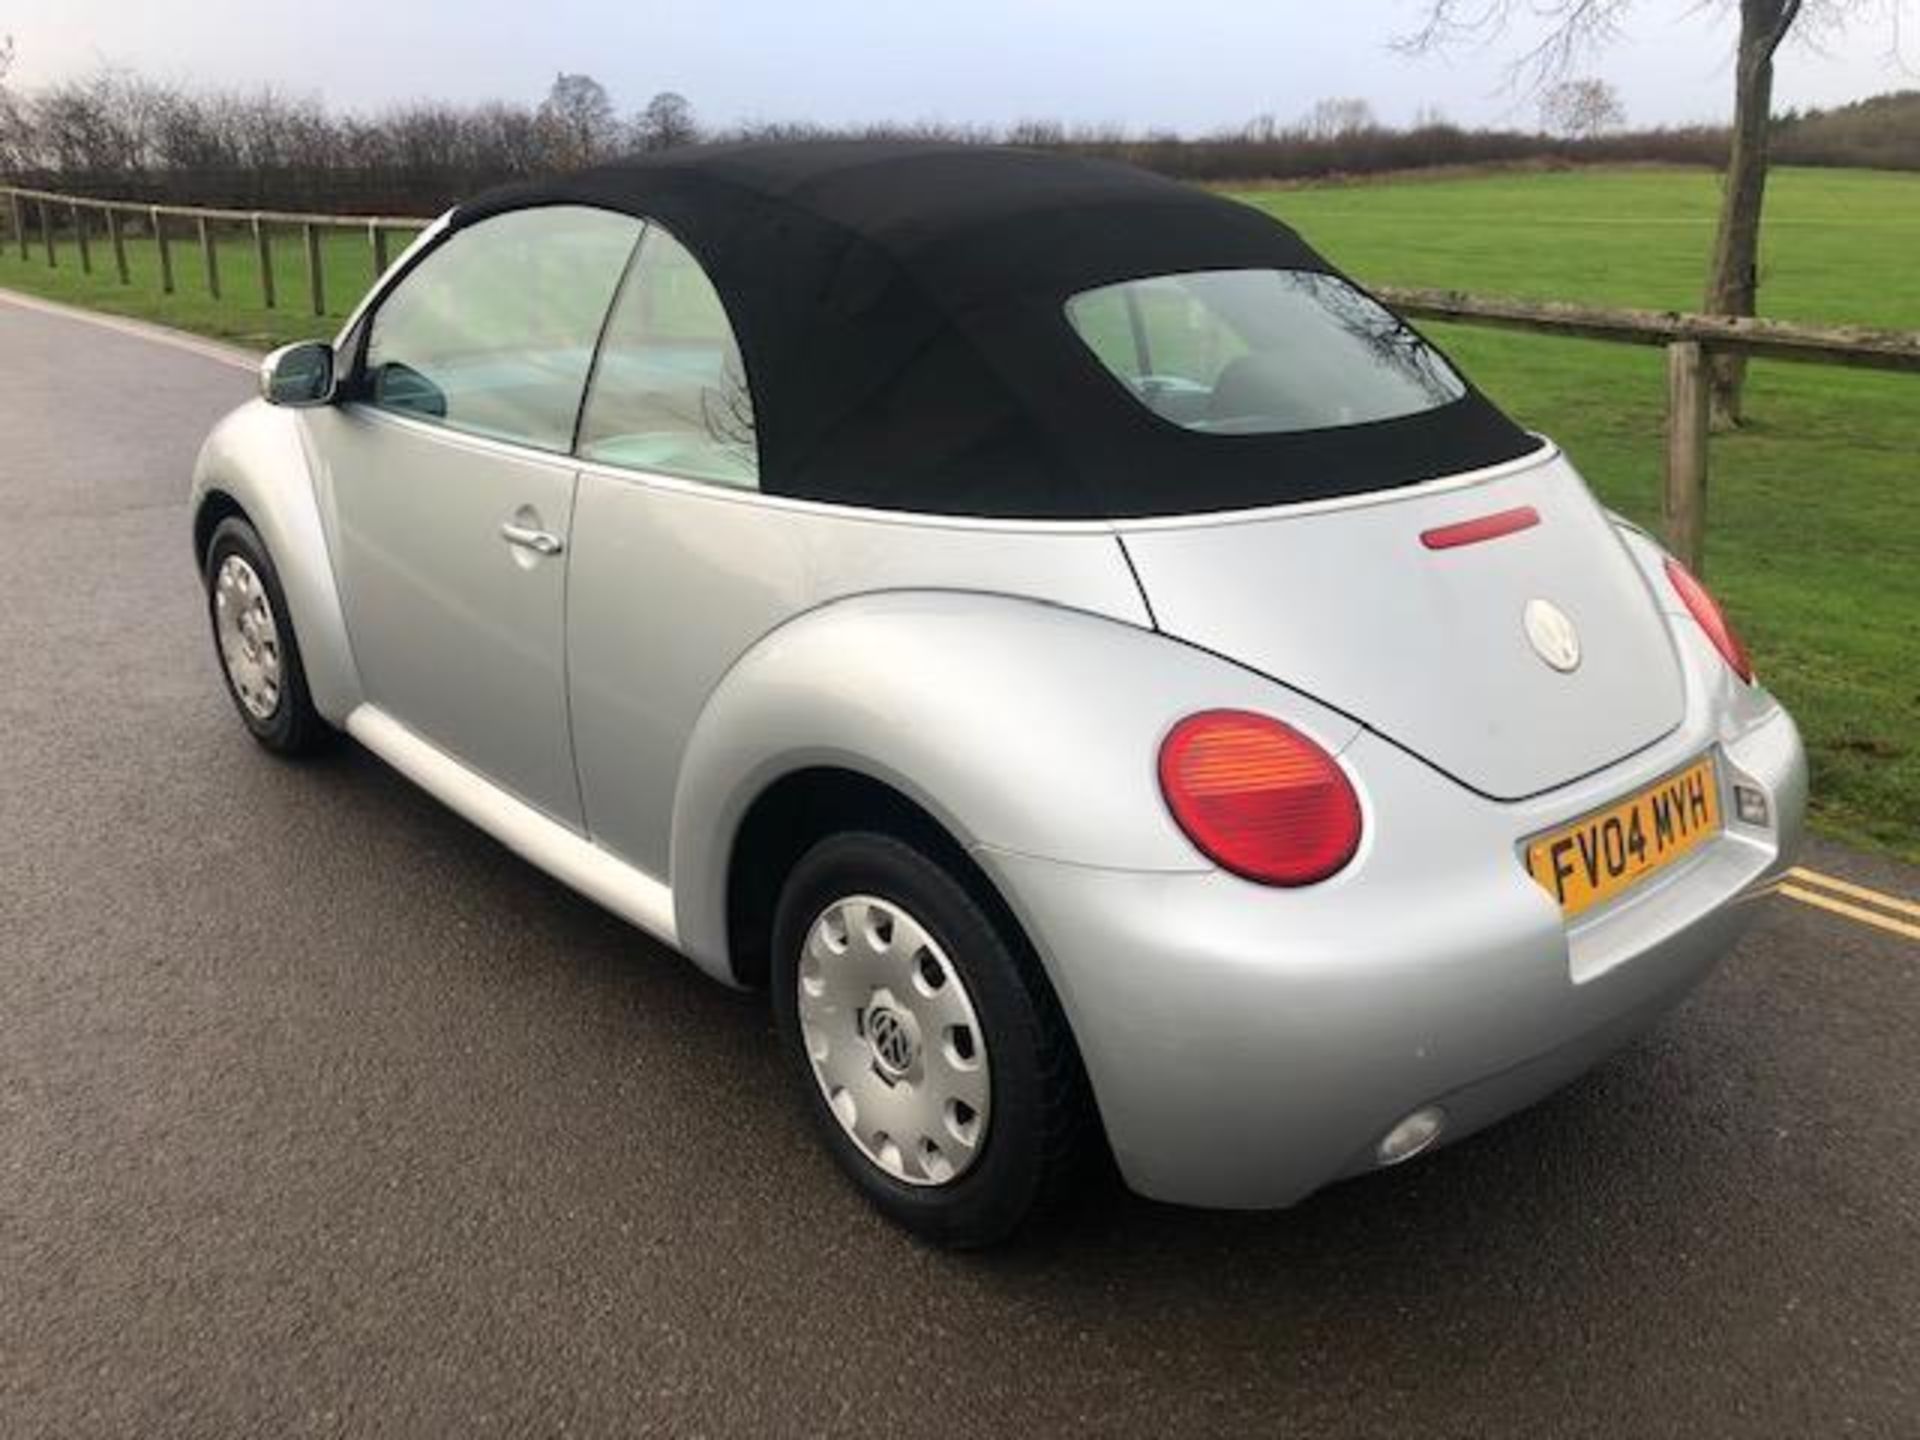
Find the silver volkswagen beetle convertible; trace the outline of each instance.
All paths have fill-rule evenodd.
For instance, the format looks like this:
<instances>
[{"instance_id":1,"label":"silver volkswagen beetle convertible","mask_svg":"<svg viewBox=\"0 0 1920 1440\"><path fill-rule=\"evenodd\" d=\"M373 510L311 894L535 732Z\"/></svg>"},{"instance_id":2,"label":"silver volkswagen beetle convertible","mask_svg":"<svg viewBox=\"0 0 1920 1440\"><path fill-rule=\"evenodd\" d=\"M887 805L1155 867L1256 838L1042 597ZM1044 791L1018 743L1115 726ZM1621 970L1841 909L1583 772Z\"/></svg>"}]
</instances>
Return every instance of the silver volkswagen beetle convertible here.
<instances>
[{"instance_id":1,"label":"silver volkswagen beetle convertible","mask_svg":"<svg viewBox=\"0 0 1920 1440\"><path fill-rule=\"evenodd\" d=\"M1429 344L1280 224L1250 208L1114 165L985 148L828 144L699 149L489 194L440 218L379 281L335 341L283 348L263 364L262 396L220 422L193 481L193 537L222 668L242 721L266 748L293 755L341 729L500 841L729 984L766 987L794 1076L835 1159L887 1215L936 1241L988 1244L1051 1204L1104 1151L1139 1193L1200 1206L1285 1207L1334 1180L1402 1162L1538 1099L1643 1029L1723 955L1797 843L1807 785L1801 743L1708 592L1645 534L1603 511L1555 445L1514 425Z\"/></svg>"}]
</instances>

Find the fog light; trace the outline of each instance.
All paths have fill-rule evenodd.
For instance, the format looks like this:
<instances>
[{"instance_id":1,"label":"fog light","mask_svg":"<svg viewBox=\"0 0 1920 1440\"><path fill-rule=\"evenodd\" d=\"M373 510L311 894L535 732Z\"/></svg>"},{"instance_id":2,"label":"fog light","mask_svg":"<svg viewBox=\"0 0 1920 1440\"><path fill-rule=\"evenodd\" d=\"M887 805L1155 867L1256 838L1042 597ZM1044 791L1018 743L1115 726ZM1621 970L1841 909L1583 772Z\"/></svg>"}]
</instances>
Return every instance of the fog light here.
<instances>
[{"instance_id":1,"label":"fog light","mask_svg":"<svg viewBox=\"0 0 1920 1440\"><path fill-rule=\"evenodd\" d=\"M1740 821L1749 825L1763 827L1767 825L1769 817L1767 801L1763 793L1748 786L1735 784L1734 791L1736 813Z\"/></svg>"},{"instance_id":2,"label":"fog light","mask_svg":"<svg viewBox=\"0 0 1920 1440\"><path fill-rule=\"evenodd\" d=\"M1396 1124L1380 1141L1376 1150L1376 1158L1381 1165L1390 1166L1414 1158L1436 1142L1445 1128L1447 1114L1440 1106L1427 1106L1415 1111Z\"/></svg>"}]
</instances>

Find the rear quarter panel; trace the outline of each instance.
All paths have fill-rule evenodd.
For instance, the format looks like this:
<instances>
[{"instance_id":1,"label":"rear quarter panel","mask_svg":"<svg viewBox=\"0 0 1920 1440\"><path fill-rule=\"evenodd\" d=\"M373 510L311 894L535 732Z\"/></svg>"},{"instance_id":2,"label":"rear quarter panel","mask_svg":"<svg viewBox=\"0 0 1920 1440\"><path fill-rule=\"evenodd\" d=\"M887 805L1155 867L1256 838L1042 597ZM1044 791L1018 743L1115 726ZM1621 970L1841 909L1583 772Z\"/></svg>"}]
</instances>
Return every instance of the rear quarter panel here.
<instances>
[{"instance_id":1,"label":"rear quarter panel","mask_svg":"<svg viewBox=\"0 0 1920 1440\"><path fill-rule=\"evenodd\" d=\"M790 502L718 487L589 466L580 475L576 494L568 582L568 676L576 757L589 827L597 842L654 876L669 873L676 776L690 737L722 678L755 646L804 613L850 596L904 589L1011 594L1144 626L1147 614L1117 541L1101 526L1045 532L1031 527L920 523L901 517ZM890 696L893 679L851 648L833 664L863 674L873 706Z\"/></svg>"},{"instance_id":2,"label":"rear quarter panel","mask_svg":"<svg viewBox=\"0 0 1920 1440\"><path fill-rule=\"evenodd\" d=\"M708 968L725 974L725 884L732 837L752 800L782 774L815 765L843 766L889 783L934 815L961 844L1093 867L1169 875L1211 869L1171 821L1157 788L1158 744L1176 719L1207 706L1243 707L1277 715L1339 754L1360 727L1270 681L1137 626L1023 599L974 593L906 591L853 597L812 610L761 640L723 679L704 708L679 770L672 839L676 916L683 948Z\"/></svg>"}]
</instances>

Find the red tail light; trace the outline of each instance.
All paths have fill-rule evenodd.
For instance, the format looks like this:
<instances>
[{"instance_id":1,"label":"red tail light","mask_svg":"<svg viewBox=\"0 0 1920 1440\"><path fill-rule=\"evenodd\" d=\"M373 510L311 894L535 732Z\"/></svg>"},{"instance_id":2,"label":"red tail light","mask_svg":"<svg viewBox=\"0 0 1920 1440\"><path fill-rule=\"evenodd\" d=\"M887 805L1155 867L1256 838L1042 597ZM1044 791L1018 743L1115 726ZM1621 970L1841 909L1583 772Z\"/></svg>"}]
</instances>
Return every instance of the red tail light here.
<instances>
[{"instance_id":1,"label":"red tail light","mask_svg":"<svg viewBox=\"0 0 1920 1440\"><path fill-rule=\"evenodd\" d=\"M1699 580L1676 560L1668 558L1665 567L1669 581L1696 621L1733 671L1745 682L1752 683L1754 675L1750 657L1718 603Z\"/></svg>"},{"instance_id":2,"label":"red tail light","mask_svg":"<svg viewBox=\"0 0 1920 1440\"><path fill-rule=\"evenodd\" d=\"M1359 801L1344 772L1326 750L1279 720L1247 712L1222 710L1197 713L1179 722L1162 744L1159 759L1160 786L1174 818L1193 843L1220 866L1245 878L1269 885L1301 886L1322 880L1341 870L1358 848L1362 827Z\"/></svg>"}]
</instances>

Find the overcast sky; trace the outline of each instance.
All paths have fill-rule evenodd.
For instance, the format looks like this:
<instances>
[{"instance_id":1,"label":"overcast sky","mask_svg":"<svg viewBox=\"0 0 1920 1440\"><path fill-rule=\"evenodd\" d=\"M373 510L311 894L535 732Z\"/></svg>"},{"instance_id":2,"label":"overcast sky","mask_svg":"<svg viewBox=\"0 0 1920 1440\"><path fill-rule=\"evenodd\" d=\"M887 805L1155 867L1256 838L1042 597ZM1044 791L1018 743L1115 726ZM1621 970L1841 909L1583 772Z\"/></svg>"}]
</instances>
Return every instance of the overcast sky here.
<instances>
[{"instance_id":1,"label":"overcast sky","mask_svg":"<svg viewBox=\"0 0 1920 1440\"><path fill-rule=\"evenodd\" d=\"M1404 124L1426 105L1463 124L1533 124L1536 104L1503 85L1503 63L1520 43L1412 61L1387 46L1413 22L1419 0L691 0L391 0L377 5L351 0L0 0L0 32L16 37L16 81L27 87L112 63L171 80L217 87L271 87L367 110L407 98L538 100L557 70L587 71L605 84L624 113L664 88L684 92L704 121L920 119L996 123L1035 117L1200 131L1239 123L1263 111L1294 120L1322 96L1365 96L1384 120ZM1639 0L1620 40L1581 68L1615 84L1635 125L1721 119L1730 110L1732 18L1694 0ZM1887 61L1888 24L1865 18L1849 33L1785 53L1775 105L1829 104L1920 82ZM1920 35L1920 0L1907 0L1910 29Z\"/></svg>"}]
</instances>

